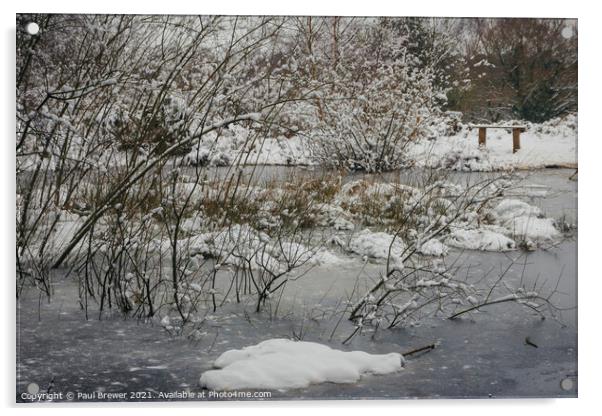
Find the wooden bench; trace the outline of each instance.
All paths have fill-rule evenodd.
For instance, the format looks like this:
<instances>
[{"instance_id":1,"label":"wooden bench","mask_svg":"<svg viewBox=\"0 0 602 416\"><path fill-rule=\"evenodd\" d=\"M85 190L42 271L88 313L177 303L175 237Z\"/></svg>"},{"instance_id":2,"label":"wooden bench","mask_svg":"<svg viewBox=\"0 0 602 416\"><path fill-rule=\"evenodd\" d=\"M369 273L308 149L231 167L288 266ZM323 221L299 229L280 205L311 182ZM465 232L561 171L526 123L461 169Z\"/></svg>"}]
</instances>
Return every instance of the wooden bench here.
<instances>
[{"instance_id":1,"label":"wooden bench","mask_svg":"<svg viewBox=\"0 0 602 416\"><path fill-rule=\"evenodd\" d=\"M489 127L489 129L512 129L513 145L513 153L516 153L520 148L520 134L526 130L526 126L514 125L472 125L471 128L479 128L478 138L478 142L479 146L486 147L486 131Z\"/></svg>"}]
</instances>

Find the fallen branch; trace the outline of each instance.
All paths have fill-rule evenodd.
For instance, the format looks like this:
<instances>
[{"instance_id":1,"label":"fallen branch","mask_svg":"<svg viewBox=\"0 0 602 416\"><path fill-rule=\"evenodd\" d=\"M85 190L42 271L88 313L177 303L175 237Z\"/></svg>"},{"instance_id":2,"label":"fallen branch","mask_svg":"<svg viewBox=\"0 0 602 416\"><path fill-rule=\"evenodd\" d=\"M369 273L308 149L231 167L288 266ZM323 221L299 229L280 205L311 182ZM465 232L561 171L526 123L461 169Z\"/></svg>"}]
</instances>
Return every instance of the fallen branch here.
<instances>
[{"instance_id":1,"label":"fallen branch","mask_svg":"<svg viewBox=\"0 0 602 416\"><path fill-rule=\"evenodd\" d=\"M427 352L432 350L436 348L437 344L434 343L402 353L403 356L405 357L416 354L422 352Z\"/></svg>"}]
</instances>

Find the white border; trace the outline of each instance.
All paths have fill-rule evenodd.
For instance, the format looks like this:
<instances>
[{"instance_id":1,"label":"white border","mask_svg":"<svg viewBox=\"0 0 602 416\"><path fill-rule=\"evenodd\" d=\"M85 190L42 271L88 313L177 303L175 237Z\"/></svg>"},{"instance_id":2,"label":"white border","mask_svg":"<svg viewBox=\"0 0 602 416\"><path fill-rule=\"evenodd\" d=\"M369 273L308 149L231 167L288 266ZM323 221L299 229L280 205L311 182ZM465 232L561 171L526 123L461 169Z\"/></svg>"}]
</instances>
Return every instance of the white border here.
<instances>
[{"instance_id":1,"label":"white border","mask_svg":"<svg viewBox=\"0 0 602 416\"><path fill-rule=\"evenodd\" d=\"M579 8L569 2L558 0L549 0L542 3L519 0L507 0L500 2L480 2L464 0L444 1L425 0L417 1L394 1L378 0L374 1L346 0L327 1L323 0L280 1L276 0L227 0L210 2L204 1L158 1L128 2L116 0L106 0L95 2L86 2L75 0L44 1L40 0L18 2L16 6L17 12L94 13L125 13L190 14L289 15L293 14L302 15L347 15L370 16L388 15L407 16L433 16L467 17L478 16L505 17L558 17L571 18L578 17Z\"/></svg>"},{"instance_id":2,"label":"white border","mask_svg":"<svg viewBox=\"0 0 602 416\"><path fill-rule=\"evenodd\" d=\"M599 352L602 348L600 332L601 274L598 260L602 246L600 235L600 175L602 152L602 118L600 82L600 45L602 20L593 3L558 1L529 2L522 0L508 0L497 2L451 0L447 1L381 1L348 1L302 0L296 2L281 0L215 1L146 1L128 5L124 0L80 1L29 1L3 2L0 17L2 21L2 94L0 100L3 133L0 156L4 159L0 169L3 184L1 264L3 268L3 326L1 392L3 405L14 413L15 383L14 350L15 333L14 306L14 138L14 28L16 12L139 13L204 14L279 14L356 15L539 17L567 17L579 19L579 163L581 170L579 180L579 399L533 400L458 400L327 402L229 403L163 404L86 406L86 410L72 406L59 406L37 410L50 414L79 413L103 414L125 408L124 413L130 413L137 408L147 414L163 414L167 412L205 414L225 411L229 413L249 415L331 413L338 407L347 415L363 414L373 411L467 416L467 412L491 415L514 413L557 415L589 413L598 406L600 379ZM35 406L21 407L17 411L30 413Z\"/></svg>"}]
</instances>

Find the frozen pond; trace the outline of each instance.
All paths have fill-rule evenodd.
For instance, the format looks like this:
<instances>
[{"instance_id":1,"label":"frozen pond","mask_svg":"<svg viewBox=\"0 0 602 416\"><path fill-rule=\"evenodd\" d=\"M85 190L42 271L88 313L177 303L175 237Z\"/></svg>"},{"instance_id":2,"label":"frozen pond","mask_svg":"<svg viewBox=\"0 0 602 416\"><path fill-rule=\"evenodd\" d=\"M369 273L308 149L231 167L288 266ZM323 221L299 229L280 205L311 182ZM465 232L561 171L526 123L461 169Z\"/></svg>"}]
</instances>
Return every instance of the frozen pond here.
<instances>
[{"instance_id":1,"label":"frozen pond","mask_svg":"<svg viewBox=\"0 0 602 416\"><path fill-rule=\"evenodd\" d=\"M456 262L461 272L471 279L496 279L496 273L512 264L506 278L511 283L522 279L544 283L553 288L558 284L555 305L564 308L562 324L551 319L543 320L518 305L493 305L476 314L452 321L434 317L415 327L379 331L373 336L355 336L347 346L340 343L354 328L341 314L342 303L358 283L374 277L383 266L376 264L363 265L360 260L339 266L317 267L301 279L288 284L277 310L255 314L252 305L227 305L215 315L208 313L194 340L170 335L156 322L143 322L115 315L86 321L77 301L77 286L58 271L55 281L55 296L51 302L39 298L36 290L27 290L19 300L17 314L17 400L30 383L38 384L41 391L64 392L128 392L147 392L154 399L161 392L201 391L197 383L202 372L211 368L213 361L225 350L251 345L270 338L297 338L324 343L334 348L375 353L402 352L436 342L439 346L429 353L410 357L405 369L392 375L363 377L359 383L345 385L328 383L297 390L273 391L271 399L321 399L475 397L576 397L577 390L577 245L575 236L570 236L555 247L531 252L516 251L502 253L453 250L445 259L446 264ZM517 173L523 178L514 195L540 207L548 216L576 223L577 183L568 179L574 170L557 169ZM279 177L291 168L275 167L257 167L260 178ZM450 173L452 180L467 181L486 174ZM410 182L424 172L404 171L400 180ZM321 172L302 170L299 174L316 175ZM215 174L222 175L225 169L221 168Z\"/></svg>"}]
</instances>

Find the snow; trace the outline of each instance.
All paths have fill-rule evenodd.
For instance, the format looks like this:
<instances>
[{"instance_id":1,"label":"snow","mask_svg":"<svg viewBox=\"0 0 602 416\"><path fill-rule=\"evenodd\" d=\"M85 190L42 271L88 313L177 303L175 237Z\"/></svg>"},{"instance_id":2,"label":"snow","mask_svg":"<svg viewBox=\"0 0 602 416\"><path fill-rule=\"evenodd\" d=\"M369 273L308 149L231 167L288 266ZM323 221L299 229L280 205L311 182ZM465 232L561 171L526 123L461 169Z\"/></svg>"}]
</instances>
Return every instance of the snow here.
<instances>
[{"instance_id":1,"label":"snow","mask_svg":"<svg viewBox=\"0 0 602 416\"><path fill-rule=\"evenodd\" d=\"M251 164L266 165L308 165L312 164L307 148L302 138L296 136L289 138L284 137L276 138L268 138L264 140L262 144L248 153Z\"/></svg>"},{"instance_id":2,"label":"snow","mask_svg":"<svg viewBox=\"0 0 602 416\"><path fill-rule=\"evenodd\" d=\"M556 228L552 219L544 217L540 209L525 202L514 199L504 199L495 207L491 210L491 213L500 225L508 229L511 234L517 238L533 242L551 240L559 237L560 233Z\"/></svg>"},{"instance_id":3,"label":"snow","mask_svg":"<svg viewBox=\"0 0 602 416\"><path fill-rule=\"evenodd\" d=\"M514 154L512 150L512 134L509 129L491 128L487 130L487 142L484 148L478 147L478 129L459 123L460 130L455 133L450 134L438 125L432 126L432 136L416 141L408 146L407 162L419 167L429 167L465 171L487 171L542 168L548 166L577 166L577 115L569 115L542 123L533 123L522 121L502 121L499 125L526 125L526 131L521 134L521 149ZM244 165L319 165L320 161L312 156L312 143L310 138L300 136L256 138L253 130L237 124L231 125L218 135L215 131L205 134L185 158L188 163L194 165L205 165L224 166L240 163ZM243 116L250 120L257 119L256 113ZM124 163L119 157L113 164ZM390 193L385 189L375 189L386 194Z\"/></svg>"},{"instance_id":4,"label":"snow","mask_svg":"<svg viewBox=\"0 0 602 416\"><path fill-rule=\"evenodd\" d=\"M333 349L325 345L312 342L294 341L283 339L270 339L256 345L237 350L228 350L218 357L214 364L215 370L206 371L201 375L200 382L201 387L217 390L258 389L279 389L302 388L310 385L327 382L338 383L353 383L358 381L362 375L369 374L381 375L396 372L402 369L403 356L398 353L375 355L360 351L345 352Z\"/></svg>"},{"instance_id":5,"label":"snow","mask_svg":"<svg viewBox=\"0 0 602 416\"><path fill-rule=\"evenodd\" d=\"M292 241L284 241L270 238L266 233L260 232L246 224L241 225L236 224L228 228L215 232L201 233L185 239L180 239L179 246L187 250L193 255L200 254L217 259L223 264L238 266L246 259L250 260L249 264L245 264L255 270L267 269L275 273L285 271L290 264L314 266L319 265L338 265L346 262L346 260L337 256L321 246L313 247L308 247L301 243Z\"/></svg>"},{"instance_id":6,"label":"snow","mask_svg":"<svg viewBox=\"0 0 602 416\"><path fill-rule=\"evenodd\" d=\"M389 248L394 237L393 235L383 232L373 232L368 229L364 229L352 237L349 243L349 250L358 254L372 258L381 259L387 259L389 252ZM401 238L395 238L395 239L391 248L391 254L393 258L400 258L405 248Z\"/></svg>"},{"instance_id":7,"label":"snow","mask_svg":"<svg viewBox=\"0 0 602 416\"><path fill-rule=\"evenodd\" d=\"M336 230L353 230L355 227L354 223L341 217L339 217L334 219L333 224L333 228Z\"/></svg>"},{"instance_id":8,"label":"snow","mask_svg":"<svg viewBox=\"0 0 602 416\"><path fill-rule=\"evenodd\" d=\"M332 226L336 230L354 230L355 224L350 220L350 216L342 207L338 205L327 204L323 204L319 207L321 212L322 222L321 220L323 226Z\"/></svg>"},{"instance_id":9,"label":"snow","mask_svg":"<svg viewBox=\"0 0 602 416\"><path fill-rule=\"evenodd\" d=\"M453 227L451 232L445 240L445 244L458 248L473 250L494 251L509 251L517 248L517 242L523 242L530 247L535 247L538 242L548 241L558 238L561 234L556 227L552 219L544 217L540 209L523 201L515 199L502 199L485 216L493 224L479 224L474 221L466 221L462 227Z\"/></svg>"},{"instance_id":10,"label":"snow","mask_svg":"<svg viewBox=\"0 0 602 416\"><path fill-rule=\"evenodd\" d=\"M464 171L485 171L538 168L557 165L562 166L577 166L577 115L569 115L564 117L537 124L523 121L503 121L499 125L526 125L526 131L521 134L521 149L514 154L512 150L512 135L509 129L487 129L487 144L484 149L478 146L478 129L460 123L459 131L450 135L436 125L430 138L420 140L409 146L408 158L414 161L416 166L441 168ZM259 140L252 140L250 130L238 125L232 125L218 138L215 133L206 135L187 157L190 163L210 163L216 165L228 165L239 159L248 165L312 165L318 162L312 158L310 144L307 138L297 136L289 137L270 137Z\"/></svg>"},{"instance_id":11,"label":"snow","mask_svg":"<svg viewBox=\"0 0 602 416\"><path fill-rule=\"evenodd\" d=\"M447 246L436 239L431 239L424 243L419 247L418 252L424 255L433 256L445 256L449 249Z\"/></svg>"},{"instance_id":12,"label":"snow","mask_svg":"<svg viewBox=\"0 0 602 416\"><path fill-rule=\"evenodd\" d=\"M469 230L463 229L453 230L446 240L446 244L459 248L474 250L491 251L507 251L516 249L516 244L513 240L498 232L486 229L473 229Z\"/></svg>"},{"instance_id":13,"label":"snow","mask_svg":"<svg viewBox=\"0 0 602 416\"><path fill-rule=\"evenodd\" d=\"M541 214L540 209L520 200L514 199L504 199L491 211L502 223L513 219L514 218L522 216L537 216Z\"/></svg>"},{"instance_id":14,"label":"snow","mask_svg":"<svg viewBox=\"0 0 602 416\"><path fill-rule=\"evenodd\" d=\"M482 225L478 228L472 229L459 228L452 231L445 241L446 244L460 248L476 250L497 251L508 251L516 248L516 241L524 242L528 247L534 247L538 243L553 240L560 237L561 233L555 226L553 219L545 217L539 208L517 199L501 199L485 216L495 224Z\"/></svg>"},{"instance_id":15,"label":"snow","mask_svg":"<svg viewBox=\"0 0 602 416\"><path fill-rule=\"evenodd\" d=\"M226 166L238 161L248 165L308 165L312 164L309 153L308 147L304 142L303 138L296 136L289 138L283 137L258 139L254 140L249 130L237 125L230 126L228 131L219 136L214 133L205 135L185 158L188 163L194 165L203 165L208 164L216 166Z\"/></svg>"},{"instance_id":16,"label":"snow","mask_svg":"<svg viewBox=\"0 0 602 416\"><path fill-rule=\"evenodd\" d=\"M577 115L570 115L563 118L554 119L544 123L536 124L521 122L502 122L503 125L527 124L527 130L521 134L521 149L513 154L512 147L512 133L503 129L487 129L487 140L485 148L480 148L478 144L478 129L468 129L466 125L457 133L450 136L436 135L434 140L423 140L416 143L409 149L409 157L414 160L418 166L433 167L464 171L492 171L497 170L539 168L556 165L563 166L577 166Z\"/></svg>"},{"instance_id":17,"label":"snow","mask_svg":"<svg viewBox=\"0 0 602 416\"><path fill-rule=\"evenodd\" d=\"M523 216L514 219L508 224L514 235L521 237L526 240L538 241L551 240L560 237L560 232L555 228L554 221L549 218L539 218Z\"/></svg>"},{"instance_id":18,"label":"snow","mask_svg":"<svg viewBox=\"0 0 602 416\"><path fill-rule=\"evenodd\" d=\"M274 243L280 251L284 253L286 258L291 259L295 259L297 262L312 265L338 265L346 262L346 260L339 257L322 247L309 248L304 245L299 243L284 242Z\"/></svg>"}]
</instances>

